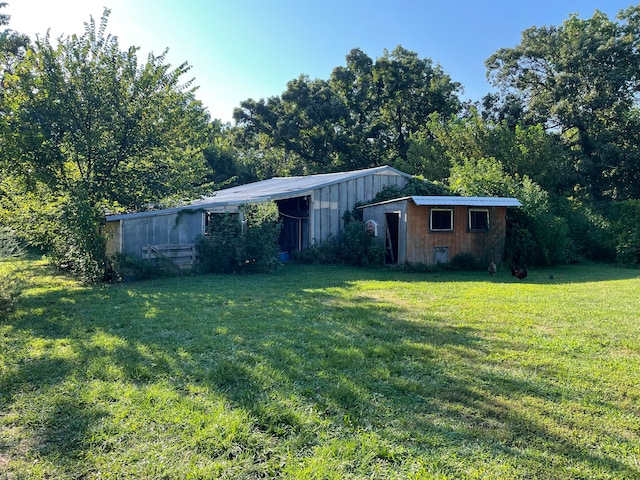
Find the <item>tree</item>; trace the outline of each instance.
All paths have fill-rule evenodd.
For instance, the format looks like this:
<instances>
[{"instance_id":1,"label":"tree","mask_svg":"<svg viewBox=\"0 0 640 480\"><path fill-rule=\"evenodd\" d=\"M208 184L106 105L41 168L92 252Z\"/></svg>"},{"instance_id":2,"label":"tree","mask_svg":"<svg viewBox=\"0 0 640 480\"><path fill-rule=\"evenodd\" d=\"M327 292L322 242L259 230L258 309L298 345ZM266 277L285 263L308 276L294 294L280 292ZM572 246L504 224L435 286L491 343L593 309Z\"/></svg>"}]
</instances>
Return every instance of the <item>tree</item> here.
<instances>
[{"instance_id":1,"label":"tree","mask_svg":"<svg viewBox=\"0 0 640 480\"><path fill-rule=\"evenodd\" d=\"M346 114L344 106L335 95L327 82L319 79L312 80L304 74L296 79L289 81L286 89L281 96L259 101L248 100L241 102L241 107L235 110L234 117L237 123L244 128L247 135L254 136L261 133L270 136L275 147L280 147L297 155L308 173L330 170L337 161L341 152L340 141L340 130L335 127Z\"/></svg>"},{"instance_id":2,"label":"tree","mask_svg":"<svg viewBox=\"0 0 640 480\"><path fill-rule=\"evenodd\" d=\"M15 67L24 57L26 50L30 43L30 39L26 35L15 32L10 29L6 29L0 33L0 145L6 144L5 139L10 138L11 133L7 119L9 107L7 97L7 90L14 81L15 77ZM8 174L9 156L4 155L0 157L0 174L5 178ZM10 16L5 14L0 14L0 26L5 26L9 24ZM0 3L0 9L6 7L7 3Z\"/></svg>"},{"instance_id":3,"label":"tree","mask_svg":"<svg viewBox=\"0 0 640 480\"><path fill-rule=\"evenodd\" d=\"M515 47L500 49L487 60L488 76L503 94L518 98L525 107L525 116L531 123L544 123L548 129L558 132L573 154L573 166L580 176L577 189L592 200L629 198L640 195L640 157L637 147L640 128L640 113L638 109L637 95L640 89L640 5L619 13L618 22L612 21L602 12L596 11L592 18L583 20L573 15L559 27L533 27L523 32L521 43Z\"/></svg>"},{"instance_id":4,"label":"tree","mask_svg":"<svg viewBox=\"0 0 640 480\"><path fill-rule=\"evenodd\" d=\"M566 220L551 211L549 195L527 176L511 175L505 172L501 163L494 158L484 158L470 159L466 158L453 164L449 181L451 190L455 193L465 196L502 196L518 198L522 204L522 208L508 209L507 221L506 256L519 264L544 265L565 261L568 243L568 229Z\"/></svg>"},{"instance_id":5,"label":"tree","mask_svg":"<svg viewBox=\"0 0 640 480\"><path fill-rule=\"evenodd\" d=\"M166 52L158 56L150 54L146 64L138 64L137 47L122 51L116 38L106 34L109 10L105 9L99 27L92 18L85 26L85 34L59 39L57 45L52 45L49 35L37 39L17 68L13 83L7 91L8 104L7 117L12 139L4 145L3 154L12 156L12 173L27 182L44 184L54 195L63 199L63 217L51 241L60 262L93 281L103 275L106 268L104 244L98 228L105 209L135 209L169 196L189 195L199 183L205 168L202 153L209 117L195 97L191 82L180 83L190 67L185 63L173 69L165 61Z\"/></svg>"},{"instance_id":6,"label":"tree","mask_svg":"<svg viewBox=\"0 0 640 480\"><path fill-rule=\"evenodd\" d=\"M271 146L295 155L299 169L311 173L362 168L392 163L399 159L406 161L409 147L409 137L422 129L430 114L439 112L447 116L458 111L461 107L457 95L461 85L452 81L438 65L434 66L430 59L420 59L417 54L399 46L391 52L385 51L384 55L375 62L359 49L352 50L346 57L346 66L334 68L329 80L311 79L304 75L288 83L286 91L280 96L256 101L251 99L244 101L234 113L234 118L245 133L245 144L253 143L263 135L271 139Z\"/></svg>"},{"instance_id":7,"label":"tree","mask_svg":"<svg viewBox=\"0 0 640 480\"><path fill-rule=\"evenodd\" d=\"M433 66L431 59L420 59L417 54L398 46L391 52L385 51L384 55L375 63L374 70L375 94L378 98L381 118L384 123L383 148L390 153L392 159L398 158L406 160L409 144L408 140L411 135L421 130L431 114L438 113L446 118L460 110L460 103L456 94L460 89L460 84L452 82L439 65Z\"/></svg>"}]
</instances>

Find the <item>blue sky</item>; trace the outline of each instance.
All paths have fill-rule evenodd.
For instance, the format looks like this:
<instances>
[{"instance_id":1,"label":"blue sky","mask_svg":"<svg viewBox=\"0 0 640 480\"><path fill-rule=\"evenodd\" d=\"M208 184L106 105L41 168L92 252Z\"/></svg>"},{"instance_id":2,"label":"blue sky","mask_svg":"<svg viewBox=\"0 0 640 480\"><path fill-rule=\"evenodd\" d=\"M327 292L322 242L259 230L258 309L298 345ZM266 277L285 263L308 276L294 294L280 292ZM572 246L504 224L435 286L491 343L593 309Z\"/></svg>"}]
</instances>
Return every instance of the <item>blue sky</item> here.
<instances>
[{"instance_id":1,"label":"blue sky","mask_svg":"<svg viewBox=\"0 0 640 480\"><path fill-rule=\"evenodd\" d=\"M212 117L231 122L233 108L248 98L259 99L281 94L290 80L304 74L314 78L328 79L333 67L344 65L346 54L353 48L360 48L373 59L400 45L442 66L445 72L464 87L463 99L479 100L492 89L486 81L484 61L499 48L517 46L522 31L531 26L560 25L572 12L589 19L597 8L613 18L622 9L632 5L630 1L610 0L539 0L534 2L465 0L396 0L392 1L330 0L320 1L284 0L5 0L10 4L2 10L12 16L9 28L34 36L50 29L53 37L83 32L83 23L92 15L98 20L105 5L112 10L108 31L118 37L122 48L132 45L140 47L143 61L148 52L160 53L169 47L168 61L175 66L186 61L193 67L190 72L199 88L197 96L207 106Z\"/></svg>"}]
</instances>

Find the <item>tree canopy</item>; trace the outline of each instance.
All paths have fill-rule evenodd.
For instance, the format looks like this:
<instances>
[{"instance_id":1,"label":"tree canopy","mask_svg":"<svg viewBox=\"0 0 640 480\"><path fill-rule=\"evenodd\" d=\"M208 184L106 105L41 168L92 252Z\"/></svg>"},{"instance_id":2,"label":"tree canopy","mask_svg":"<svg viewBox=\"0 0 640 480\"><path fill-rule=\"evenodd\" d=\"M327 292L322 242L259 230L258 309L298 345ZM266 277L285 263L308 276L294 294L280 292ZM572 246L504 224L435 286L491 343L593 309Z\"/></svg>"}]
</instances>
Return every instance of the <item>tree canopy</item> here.
<instances>
[{"instance_id":1,"label":"tree canopy","mask_svg":"<svg viewBox=\"0 0 640 480\"><path fill-rule=\"evenodd\" d=\"M431 113L438 112L444 115L456 114L462 106L458 96L461 86L450 79L440 66L434 66L430 59L422 59L415 53L398 46L391 52L385 51L383 56L374 61L359 49L352 50L346 57L346 67L335 67L329 80L311 79L304 75L290 82L281 96L256 101L252 99L245 100L234 113L234 118L243 133L243 143L256 144L265 136L270 144L296 156L300 165L297 170L311 173L376 166L407 158L411 135L421 130Z\"/></svg>"},{"instance_id":2,"label":"tree canopy","mask_svg":"<svg viewBox=\"0 0 640 480\"><path fill-rule=\"evenodd\" d=\"M488 77L506 95L511 95L511 104L524 106L523 116L530 122L544 124L549 130L558 132L571 152L573 165L579 176L578 188L596 201L603 198L620 199L637 197L640 193L640 159L637 148L640 132L640 120L637 95L640 90L640 5L620 12L617 23L598 10L590 19L580 19L574 14L560 26L530 28L523 32L520 44L515 47L500 49L487 60Z\"/></svg>"},{"instance_id":3,"label":"tree canopy","mask_svg":"<svg viewBox=\"0 0 640 480\"><path fill-rule=\"evenodd\" d=\"M165 55L150 54L145 64L138 63L136 47L121 50L117 39L106 33L109 10L105 10L99 25L92 18L85 26L85 34L62 38L53 44L48 34L37 39L11 73L4 76L3 120L6 134L1 148L3 158L10 158L9 177L2 184L7 210L23 192L41 188L59 200L61 220L52 229L60 237L77 239L77 257L88 256L96 275L103 269L97 228L106 210L141 208L146 203L173 195L191 194L201 181L205 168L202 149L207 138L209 116L195 96L190 81L182 82L190 67L185 63L173 69L165 61ZM70 250L63 243L60 248L67 264L73 264L64 254ZM29 188L20 190L20 182ZM54 248L58 244L51 238Z\"/></svg>"}]
</instances>

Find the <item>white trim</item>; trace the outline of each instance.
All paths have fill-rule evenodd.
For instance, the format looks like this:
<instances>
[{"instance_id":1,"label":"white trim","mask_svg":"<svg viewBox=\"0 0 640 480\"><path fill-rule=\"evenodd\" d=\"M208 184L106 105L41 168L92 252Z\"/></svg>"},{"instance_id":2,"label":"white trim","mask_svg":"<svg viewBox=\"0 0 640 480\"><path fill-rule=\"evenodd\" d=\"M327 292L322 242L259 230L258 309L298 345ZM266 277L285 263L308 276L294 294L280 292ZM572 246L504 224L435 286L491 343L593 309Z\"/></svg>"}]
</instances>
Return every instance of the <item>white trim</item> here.
<instances>
[{"instance_id":1,"label":"white trim","mask_svg":"<svg viewBox=\"0 0 640 480\"><path fill-rule=\"evenodd\" d=\"M488 231L490 226L490 212L488 208L480 208L472 207L468 209L468 223L467 228L469 232L481 232ZM482 212L486 213L487 229L477 229L472 228L471 220L471 216L472 212Z\"/></svg>"},{"instance_id":2,"label":"white trim","mask_svg":"<svg viewBox=\"0 0 640 480\"><path fill-rule=\"evenodd\" d=\"M429 230L433 232L449 232L454 230L454 208L429 208ZM444 211L448 211L450 214L450 222L451 228L445 229L433 229L433 220L432 215L434 211L439 212Z\"/></svg>"}]
</instances>

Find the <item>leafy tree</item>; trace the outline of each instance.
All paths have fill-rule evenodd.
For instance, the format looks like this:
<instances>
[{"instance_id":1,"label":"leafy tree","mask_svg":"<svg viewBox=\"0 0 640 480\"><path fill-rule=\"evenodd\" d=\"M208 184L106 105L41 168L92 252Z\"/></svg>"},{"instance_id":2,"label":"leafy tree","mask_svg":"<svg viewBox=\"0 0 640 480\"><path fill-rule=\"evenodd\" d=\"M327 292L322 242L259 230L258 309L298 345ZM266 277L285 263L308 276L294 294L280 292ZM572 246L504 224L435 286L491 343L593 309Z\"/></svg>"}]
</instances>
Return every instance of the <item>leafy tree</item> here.
<instances>
[{"instance_id":1,"label":"leafy tree","mask_svg":"<svg viewBox=\"0 0 640 480\"><path fill-rule=\"evenodd\" d=\"M592 18L583 20L573 15L559 27L533 27L523 32L520 44L513 48L501 48L487 60L488 74L493 83L525 108L524 116L532 123L543 123L551 130L557 131L571 151L574 168L580 176L577 187L586 197L596 201L604 198L621 199L640 196L640 158L637 146L640 139L640 118L637 101L637 93L640 89L640 53L637 47L640 40L640 6L635 6L619 13L617 22L610 20L604 13L596 11Z\"/></svg>"},{"instance_id":2,"label":"leafy tree","mask_svg":"<svg viewBox=\"0 0 640 480\"><path fill-rule=\"evenodd\" d=\"M410 135L419 131L428 120L430 115L435 112L446 117L459 111L460 103L456 94L460 88L460 84L453 82L438 65L434 66L430 59L420 59L417 54L398 46L391 53L387 52L375 63L374 70L375 93L378 98L381 117L384 122L383 148L391 151L392 158L406 159Z\"/></svg>"},{"instance_id":3,"label":"leafy tree","mask_svg":"<svg viewBox=\"0 0 640 480\"><path fill-rule=\"evenodd\" d=\"M6 149L6 139L11 138L12 134L9 126L8 117L11 110L11 106L7 98L7 90L15 81L15 67L23 58L30 41L27 36L13 31L9 29L5 29L0 34L0 147ZM5 178L9 173L8 168L10 164L10 155L0 155L0 175ZM9 24L10 16L6 14L0 14L0 26L5 26ZM5 8L8 4L7 3L0 3L0 9Z\"/></svg>"},{"instance_id":4,"label":"leafy tree","mask_svg":"<svg viewBox=\"0 0 640 480\"><path fill-rule=\"evenodd\" d=\"M254 142L258 139L260 134L266 135L271 141L271 145L292 153L298 158L302 168L308 173L315 173L330 170L341 154L340 131L334 127L347 112L326 81L317 79L313 81L303 75L289 82L281 97L274 97L267 100L254 101L250 99L242 102L240 107L234 111L234 117L239 126L244 127L244 140L253 138Z\"/></svg>"},{"instance_id":5,"label":"leafy tree","mask_svg":"<svg viewBox=\"0 0 640 480\"><path fill-rule=\"evenodd\" d=\"M481 158L477 159L465 159L453 165L449 181L452 192L465 196L493 196L516 197L522 202L522 207L508 210L506 251L508 259L512 259L518 263L545 265L565 261L568 244L568 228L565 219L553 213L549 199L549 195L527 176L512 176L505 172L502 164L494 158Z\"/></svg>"},{"instance_id":6,"label":"leafy tree","mask_svg":"<svg viewBox=\"0 0 640 480\"><path fill-rule=\"evenodd\" d=\"M346 66L335 68L328 81L318 79L312 80L303 75L287 84L287 89L281 96L257 101L251 99L244 101L234 113L234 118L243 131L245 144L255 145L261 134L270 140L270 146L294 154L293 162L296 169L308 173L361 168L393 163L398 159L407 161L410 136L422 129L430 114L439 112L447 116L458 111L461 107L457 95L461 85L452 81L438 65L434 66L430 59L420 59L417 54L399 46L391 52L385 51L384 55L375 62L359 49L352 50L346 57Z\"/></svg>"},{"instance_id":7,"label":"leafy tree","mask_svg":"<svg viewBox=\"0 0 640 480\"><path fill-rule=\"evenodd\" d=\"M188 195L201 180L205 167L201 151L206 137L208 114L195 98L191 82L181 83L190 66L183 64L174 69L165 63L165 53L159 56L149 55L146 64L138 64L136 47L122 52L116 38L105 33L110 10L106 9L98 27L92 18L85 26L85 34L61 39L54 46L48 35L37 40L17 67L14 82L6 92L7 120L12 136L3 146L3 156L12 158L12 174L31 185L42 184L61 201L61 220L49 240L59 264L67 266L89 280L100 279L107 267L104 250L104 240L98 231L104 209L137 209L162 197Z\"/></svg>"}]
</instances>

